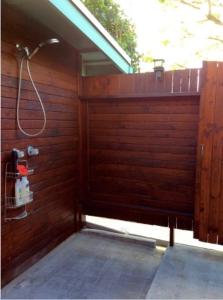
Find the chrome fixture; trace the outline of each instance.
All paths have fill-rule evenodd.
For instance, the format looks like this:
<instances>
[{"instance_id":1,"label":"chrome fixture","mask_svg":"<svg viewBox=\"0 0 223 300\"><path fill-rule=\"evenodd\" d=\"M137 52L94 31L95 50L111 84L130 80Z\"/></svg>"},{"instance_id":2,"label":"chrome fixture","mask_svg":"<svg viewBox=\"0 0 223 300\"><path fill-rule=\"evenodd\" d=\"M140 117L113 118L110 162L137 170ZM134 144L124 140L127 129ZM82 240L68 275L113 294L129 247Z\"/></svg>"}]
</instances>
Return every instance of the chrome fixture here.
<instances>
[{"instance_id":1,"label":"chrome fixture","mask_svg":"<svg viewBox=\"0 0 223 300\"><path fill-rule=\"evenodd\" d=\"M19 159L24 157L24 151L20 150L16 148L13 148L13 149L17 154L17 156Z\"/></svg>"},{"instance_id":2,"label":"chrome fixture","mask_svg":"<svg viewBox=\"0 0 223 300\"><path fill-rule=\"evenodd\" d=\"M60 41L56 38L53 38L49 39L43 42L39 43L37 47L35 48L31 54L29 54L27 58L28 58L30 61L32 57L38 52L40 48L46 45L54 44L55 43L59 43Z\"/></svg>"},{"instance_id":3,"label":"chrome fixture","mask_svg":"<svg viewBox=\"0 0 223 300\"><path fill-rule=\"evenodd\" d=\"M23 52L22 55L19 71L18 87L17 106L17 114L16 112L17 123L19 130L25 135L31 137L37 136L41 134L45 129L46 125L46 115L42 100L37 89L32 77L29 63L33 56L38 52L40 48L46 45L48 45L61 42L56 38L52 38L40 43L37 46L31 53L28 47L21 46L20 44L16 44L16 49L17 47L18 51ZM43 125L41 129L36 133L32 134L25 131L22 127L20 123L20 114L19 116L20 108L21 89L22 79L22 73L24 60L26 60L27 69L30 80L41 106L43 114Z\"/></svg>"},{"instance_id":4,"label":"chrome fixture","mask_svg":"<svg viewBox=\"0 0 223 300\"><path fill-rule=\"evenodd\" d=\"M27 152L28 156L35 156L39 155L39 149L37 148L32 147L34 146L29 145L27 148Z\"/></svg>"}]
</instances>

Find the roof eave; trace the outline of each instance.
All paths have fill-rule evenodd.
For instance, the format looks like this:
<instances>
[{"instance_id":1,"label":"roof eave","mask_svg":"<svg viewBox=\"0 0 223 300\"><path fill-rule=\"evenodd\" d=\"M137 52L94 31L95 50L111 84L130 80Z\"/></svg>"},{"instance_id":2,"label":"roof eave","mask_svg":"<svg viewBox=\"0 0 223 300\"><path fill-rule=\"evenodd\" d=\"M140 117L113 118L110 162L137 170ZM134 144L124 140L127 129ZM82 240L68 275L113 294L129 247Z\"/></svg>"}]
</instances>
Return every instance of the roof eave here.
<instances>
[{"instance_id":1,"label":"roof eave","mask_svg":"<svg viewBox=\"0 0 223 300\"><path fill-rule=\"evenodd\" d=\"M58 10L73 24L90 40L112 61L117 67L121 71L125 73L132 73L131 60L124 51L110 35L84 6L77 0L71 0L73 1L65 0L48 0Z\"/></svg>"}]
</instances>

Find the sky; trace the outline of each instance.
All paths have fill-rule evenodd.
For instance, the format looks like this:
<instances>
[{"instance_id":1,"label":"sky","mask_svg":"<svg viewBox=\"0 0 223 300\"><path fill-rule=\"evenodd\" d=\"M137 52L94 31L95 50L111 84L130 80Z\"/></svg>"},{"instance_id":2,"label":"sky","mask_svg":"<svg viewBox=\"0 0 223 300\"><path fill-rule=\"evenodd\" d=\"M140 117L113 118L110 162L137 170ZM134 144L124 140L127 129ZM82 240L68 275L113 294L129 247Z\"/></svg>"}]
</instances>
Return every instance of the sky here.
<instances>
[{"instance_id":1,"label":"sky","mask_svg":"<svg viewBox=\"0 0 223 300\"><path fill-rule=\"evenodd\" d=\"M221 43L208 39L209 36L220 36L223 40L223 26L216 25L211 22L203 22L207 9L206 0L200 10L196 10L187 6L182 5L178 8L163 5L157 0L117 0L124 12L132 21L135 25L136 29L138 46L138 51L143 54L155 58L161 58L165 59L165 69L180 68L178 65L183 65L189 68L202 67L202 60L214 60L223 61L223 43ZM153 63L141 63L141 72L152 70ZM216 12L223 18L223 7ZM168 45L164 47L165 40ZM181 38L187 34L187 38Z\"/></svg>"}]
</instances>

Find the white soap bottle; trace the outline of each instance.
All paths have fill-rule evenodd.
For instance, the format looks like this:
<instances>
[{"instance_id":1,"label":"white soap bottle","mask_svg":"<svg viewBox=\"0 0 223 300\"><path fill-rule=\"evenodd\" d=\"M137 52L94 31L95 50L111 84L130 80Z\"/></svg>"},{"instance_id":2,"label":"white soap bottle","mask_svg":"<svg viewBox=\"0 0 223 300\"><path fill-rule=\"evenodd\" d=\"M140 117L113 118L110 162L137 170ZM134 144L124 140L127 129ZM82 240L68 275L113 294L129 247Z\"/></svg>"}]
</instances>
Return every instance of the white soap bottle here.
<instances>
[{"instance_id":1,"label":"white soap bottle","mask_svg":"<svg viewBox=\"0 0 223 300\"><path fill-rule=\"evenodd\" d=\"M22 182L21 180L22 188L22 194L23 202L24 204L28 202L29 202L29 192L30 194L29 182L27 178L27 176L23 176L25 177L22 177Z\"/></svg>"},{"instance_id":2,"label":"white soap bottle","mask_svg":"<svg viewBox=\"0 0 223 300\"><path fill-rule=\"evenodd\" d=\"M22 183L20 179L18 178L16 179L15 188L15 205L18 206L22 205L23 204L22 191Z\"/></svg>"}]
</instances>

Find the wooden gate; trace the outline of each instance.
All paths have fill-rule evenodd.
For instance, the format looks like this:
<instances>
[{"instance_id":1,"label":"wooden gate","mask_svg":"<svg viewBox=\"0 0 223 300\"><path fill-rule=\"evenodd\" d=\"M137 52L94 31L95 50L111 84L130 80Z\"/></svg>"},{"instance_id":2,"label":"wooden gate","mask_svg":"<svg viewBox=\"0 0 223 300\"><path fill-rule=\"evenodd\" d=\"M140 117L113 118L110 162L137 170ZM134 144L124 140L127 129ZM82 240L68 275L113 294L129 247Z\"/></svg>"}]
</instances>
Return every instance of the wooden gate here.
<instances>
[{"instance_id":1,"label":"wooden gate","mask_svg":"<svg viewBox=\"0 0 223 300\"><path fill-rule=\"evenodd\" d=\"M151 224L181 228L192 229L193 224L195 185L197 135L199 115L199 69L181 71L165 72L163 80L156 80L154 73L131 75L121 75L84 78L82 84L82 120L87 120L83 125L84 147L85 151L83 152L85 195L83 202L84 212L88 214L134 221Z\"/></svg>"},{"instance_id":2,"label":"wooden gate","mask_svg":"<svg viewBox=\"0 0 223 300\"><path fill-rule=\"evenodd\" d=\"M221 164L222 154L222 87L219 79L222 71L222 64L207 63L202 70L196 69L177 71L165 72L162 80L156 79L154 73L89 77L83 78L82 83L81 105L82 121L82 173L83 211L87 214L140 222L191 230L195 229L195 236L202 240L222 243L222 237L218 228L223 228L222 221L222 172ZM205 191L209 188L211 192L208 197ZM203 158L200 156L205 146ZM196 186L196 168L198 182ZM202 78L202 91L200 89ZM215 100L209 98L213 95Z\"/></svg>"}]
</instances>

